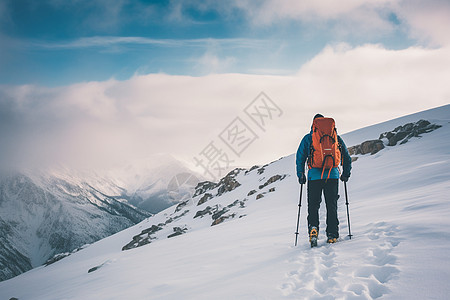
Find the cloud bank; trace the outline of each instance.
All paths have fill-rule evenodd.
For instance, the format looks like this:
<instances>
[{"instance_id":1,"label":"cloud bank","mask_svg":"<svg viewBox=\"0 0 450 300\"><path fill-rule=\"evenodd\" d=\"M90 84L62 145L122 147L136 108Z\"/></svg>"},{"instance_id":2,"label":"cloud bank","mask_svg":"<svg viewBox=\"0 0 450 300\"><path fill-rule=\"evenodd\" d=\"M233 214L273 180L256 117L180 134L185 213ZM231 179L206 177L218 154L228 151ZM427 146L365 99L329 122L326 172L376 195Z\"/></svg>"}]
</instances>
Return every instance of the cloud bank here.
<instances>
[{"instance_id":1,"label":"cloud bank","mask_svg":"<svg viewBox=\"0 0 450 300\"><path fill-rule=\"evenodd\" d=\"M261 164L295 152L301 138L309 129L313 115L319 113L336 118L339 132L345 132L410 113L450 103L450 88L447 81L450 76L450 48L429 49L414 47L402 50L388 50L379 45L367 45L353 48L345 44L329 46L307 63L294 76L278 76L231 74L219 74L196 77L159 74L139 75L123 81L114 80L80 83L64 87L48 88L37 86L0 86L0 164L4 167L30 166L60 163L89 167L108 166L133 159L146 157L158 153L169 153L193 164L193 158L213 140L226 151L226 146L220 143L218 136L236 117L246 118L242 110L263 90L283 111L283 115L270 123L265 132L255 130L259 138L239 157L232 157L237 165Z\"/></svg>"}]
</instances>

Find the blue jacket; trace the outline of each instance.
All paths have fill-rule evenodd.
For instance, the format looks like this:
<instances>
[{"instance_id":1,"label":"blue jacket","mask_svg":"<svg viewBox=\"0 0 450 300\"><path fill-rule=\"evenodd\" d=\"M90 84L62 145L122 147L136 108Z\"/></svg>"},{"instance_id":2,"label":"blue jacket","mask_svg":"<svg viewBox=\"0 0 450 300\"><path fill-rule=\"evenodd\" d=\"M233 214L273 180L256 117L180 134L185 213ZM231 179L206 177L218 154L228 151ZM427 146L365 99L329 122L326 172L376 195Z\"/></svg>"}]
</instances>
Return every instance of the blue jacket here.
<instances>
[{"instance_id":1,"label":"blue jacket","mask_svg":"<svg viewBox=\"0 0 450 300\"><path fill-rule=\"evenodd\" d=\"M301 174L305 172L304 167L308 157L310 154L310 150L312 142L312 132L311 132L304 136L301 142L296 155L296 159L297 175L300 179ZM349 154L346 146L344 142L340 136L338 136L338 142L341 147L341 157L343 164L343 172L342 174L346 177L350 177L351 165L351 158ZM322 168L313 168L308 171L308 180L317 180L322 179ZM339 179L339 170L337 167L331 169L330 178ZM328 178L329 169L326 169L323 173L323 178Z\"/></svg>"}]
</instances>

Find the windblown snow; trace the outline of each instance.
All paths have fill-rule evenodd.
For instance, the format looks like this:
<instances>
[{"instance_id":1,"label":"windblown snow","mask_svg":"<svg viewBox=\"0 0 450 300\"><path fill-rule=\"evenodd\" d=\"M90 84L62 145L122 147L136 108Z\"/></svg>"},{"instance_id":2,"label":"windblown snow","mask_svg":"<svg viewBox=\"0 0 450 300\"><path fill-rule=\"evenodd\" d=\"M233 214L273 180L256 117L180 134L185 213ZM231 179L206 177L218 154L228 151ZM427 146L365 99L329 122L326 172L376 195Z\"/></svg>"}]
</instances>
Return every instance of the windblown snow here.
<instances>
[{"instance_id":1,"label":"windblown snow","mask_svg":"<svg viewBox=\"0 0 450 300\"><path fill-rule=\"evenodd\" d=\"M0 283L0 299L7 299L137 299L447 299L450 292L450 271L448 265L450 258L450 204L450 105L434 109L358 130L342 136L348 147L370 140L378 139L380 134L393 130L399 126L424 120L437 126L432 130L410 136L407 141L390 147L384 138L385 147L374 154L358 154L348 183L350 218L353 238L349 240L345 200L342 184L340 190L339 210L341 239L337 244L329 245L325 243L325 209L321 208L321 228L318 247L311 249L308 242L306 226L306 193L302 194L299 243L294 248L295 232L300 187L295 174L295 154L266 165L246 170L236 170L218 183L206 183L198 189L194 197L145 220L137 225L97 242L50 265L39 267L12 279Z\"/></svg>"}]
</instances>

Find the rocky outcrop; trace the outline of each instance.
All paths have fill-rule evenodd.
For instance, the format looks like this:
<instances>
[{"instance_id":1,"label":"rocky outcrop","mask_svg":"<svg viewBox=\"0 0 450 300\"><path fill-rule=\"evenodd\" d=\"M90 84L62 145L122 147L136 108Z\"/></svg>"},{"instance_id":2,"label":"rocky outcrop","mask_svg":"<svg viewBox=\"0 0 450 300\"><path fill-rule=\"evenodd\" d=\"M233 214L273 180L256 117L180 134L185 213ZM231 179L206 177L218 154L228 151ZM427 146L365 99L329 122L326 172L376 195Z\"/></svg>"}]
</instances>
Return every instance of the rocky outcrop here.
<instances>
[{"instance_id":1,"label":"rocky outcrop","mask_svg":"<svg viewBox=\"0 0 450 300\"><path fill-rule=\"evenodd\" d=\"M362 155L367 154L371 154L372 155L376 153L385 148L383 141L379 139L375 140L371 140L363 142L362 144L350 147L348 149L350 155L357 155L361 154Z\"/></svg>"},{"instance_id":2,"label":"rocky outcrop","mask_svg":"<svg viewBox=\"0 0 450 300\"><path fill-rule=\"evenodd\" d=\"M265 167L268 166L267 164L263 166L264 167L259 168L257 172L259 176L260 175L263 174L265 170Z\"/></svg>"},{"instance_id":3,"label":"rocky outcrop","mask_svg":"<svg viewBox=\"0 0 450 300\"><path fill-rule=\"evenodd\" d=\"M386 132L380 134L379 139L366 141L361 144L350 147L348 149L350 155L356 155L375 154L381 150L385 148L385 145L390 146L394 146L399 143L404 144L414 137L421 137L421 134L428 133L442 127L442 126L436 124L432 124L426 120L419 120L418 122L405 124L405 125L396 127L394 130ZM356 161L357 157L352 157L352 161Z\"/></svg>"},{"instance_id":4,"label":"rocky outcrop","mask_svg":"<svg viewBox=\"0 0 450 300\"><path fill-rule=\"evenodd\" d=\"M194 219L197 218L202 218L208 215L210 215L213 221L211 225L212 226L216 225L221 223L227 219L233 218L237 215L234 213L226 215L226 214L231 211L229 210L235 206L239 205L240 209L245 207L245 201L248 199L240 200L238 199L231 203L225 207L220 206L222 205L208 206L204 209L196 212Z\"/></svg>"},{"instance_id":5,"label":"rocky outcrop","mask_svg":"<svg viewBox=\"0 0 450 300\"><path fill-rule=\"evenodd\" d=\"M167 238L170 238L184 234L187 230L187 228L177 227L173 227L173 231L175 232L167 236Z\"/></svg>"},{"instance_id":6,"label":"rocky outcrop","mask_svg":"<svg viewBox=\"0 0 450 300\"><path fill-rule=\"evenodd\" d=\"M151 235L158 231L162 229L162 227L155 225L153 225L149 228L145 229L139 234L133 237L131 242L130 242L122 248L122 251L131 249L145 245L151 243L151 240L154 239Z\"/></svg>"},{"instance_id":7,"label":"rocky outcrop","mask_svg":"<svg viewBox=\"0 0 450 300\"><path fill-rule=\"evenodd\" d=\"M214 206L215 207L208 206L204 209L196 212L196 213L193 218L202 217L206 215L211 215L216 211L218 210L218 205Z\"/></svg>"},{"instance_id":8,"label":"rocky outcrop","mask_svg":"<svg viewBox=\"0 0 450 300\"><path fill-rule=\"evenodd\" d=\"M184 207L189 203L190 199L183 201L179 203L176 207L175 212L177 212L181 211L183 207Z\"/></svg>"},{"instance_id":9,"label":"rocky outcrop","mask_svg":"<svg viewBox=\"0 0 450 300\"><path fill-rule=\"evenodd\" d=\"M209 181L205 181L197 184L197 185L195 188L195 192L193 196L194 197L205 193L208 191L212 190L217 187L217 184L213 182Z\"/></svg>"},{"instance_id":10,"label":"rocky outcrop","mask_svg":"<svg viewBox=\"0 0 450 300\"><path fill-rule=\"evenodd\" d=\"M51 258L47 260L45 264L43 265L47 266L52 264L70 255L70 253L60 253Z\"/></svg>"},{"instance_id":11,"label":"rocky outcrop","mask_svg":"<svg viewBox=\"0 0 450 300\"><path fill-rule=\"evenodd\" d=\"M421 137L421 134L428 133L442 127L442 126L436 124L432 124L426 120L420 120L415 123L408 123L402 126L399 126L393 130L388 132L382 133L378 139L388 139L388 146L394 146L398 143L403 144L413 137Z\"/></svg>"},{"instance_id":12,"label":"rocky outcrop","mask_svg":"<svg viewBox=\"0 0 450 300\"><path fill-rule=\"evenodd\" d=\"M227 192L229 192L235 189L241 185L236 179L236 177L243 169L237 168L230 172L224 177L220 180L218 186L219 186L217 196L219 196Z\"/></svg>"},{"instance_id":13,"label":"rocky outcrop","mask_svg":"<svg viewBox=\"0 0 450 300\"><path fill-rule=\"evenodd\" d=\"M259 168L259 166L257 165L254 166L249 169L250 170L245 171L245 175L246 175L254 170Z\"/></svg>"},{"instance_id":14,"label":"rocky outcrop","mask_svg":"<svg viewBox=\"0 0 450 300\"><path fill-rule=\"evenodd\" d=\"M83 246L76 249L69 253L70 252L56 254L56 255L49 259L43 264L46 266L48 266L54 263L79 251L89 246L89 244L87 244Z\"/></svg>"},{"instance_id":15,"label":"rocky outcrop","mask_svg":"<svg viewBox=\"0 0 450 300\"><path fill-rule=\"evenodd\" d=\"M234 218L235 216L235 214L231 214L233 215L224 216L218 217L220 218L215 219L211 225L212 226L214 226L222 223L226 220L230 218Z\"/></svg>"},{"instance_id":16,"label":"rocky outcrop","mask_svg":"<svg viewBox=\"0 0 450 300\"><path fill-rule=\"evenodd\" d=\"M249 196L254 194L258 191L254 190L252 190L248 192L247 196Z\"/></svg>"},{"instance_id":17,"label":"rocky outcrop","mask_svg":"<svg viewBox=\"0 0 450 300\"><path fill-rule=\"evenodd\" d=\"M208 181L202 182L197 185L195 189L194 197L201 195L216 188L218 188L217 192L217 196L220 196L225 193L233 190L241 185L236 179L236 177L239 173L245 169L240 168L236 168L230 172L217 183L212 182Z\"/></svg>"},{"instance_id":18,"label":"rocky outcrop","mask_svg":"<svg viewBox=\"0 0 450 300\"><path fill-rule=\"evenodd\" d=\"M205 193L202 197L197 204L198 206L203 204L209 200L213 197L213 195L209 193Z\"/></svg>"},{"instance_id":19,"label":"rocky outcrop","mask_svg":"<svg viewBox=\"0 0 450 300\"><path fill-rule=\"evenodd\" d=\"M259 189L262 189L268 185L273 183L279 180L283 180L286 176L287 175L275 175L271 177L264 183L265 184L259 186Z\"/></svg>"}]
</instances>

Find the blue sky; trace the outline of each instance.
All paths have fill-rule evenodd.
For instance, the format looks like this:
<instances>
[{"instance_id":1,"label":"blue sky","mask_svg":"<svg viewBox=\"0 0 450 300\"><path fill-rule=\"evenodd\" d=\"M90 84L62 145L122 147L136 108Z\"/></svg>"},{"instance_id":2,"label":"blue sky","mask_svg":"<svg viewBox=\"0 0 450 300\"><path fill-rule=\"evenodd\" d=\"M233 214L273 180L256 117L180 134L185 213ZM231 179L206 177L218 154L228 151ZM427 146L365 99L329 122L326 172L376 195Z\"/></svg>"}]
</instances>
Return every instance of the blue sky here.
<instances>
[{"instance_id":1,"label":"blue sky","mask_svg":"<svg viewBox=\"0 0 450 300\"><path fill-rule=\"evenodd\" d=\"M411 37L403 20L399 19L394 10L386 6L380 6L373 9L378 22L384 23L377 29L350 19L346 25L346 14L364 14L365 12L353 11L327 16L320 16L322 7L313 8L310 12L294 15L267 17L264 12L255 15L255 6L262 8L265 1L242 2L226 1L113 1L97 0L91 1L79 0L73 1L51 0L36 1L18 0L3 0L0 9L0 34L2 58L0 62L0 84L38 84L48 86L67 85L76 82L106 80L112 78L123 80L137 74L160 73L199 76L211 73L295 74L306 61L311 59L327 45L345 42L353 46L369 43L380 43L391 49L401 49L418 43L417 39ZM318 15L315 19L307 15Z\"/></svg>"},{"instance_id":2,"label":"blue sky","mask_svg":"<svg viewBox=\"0 0 450 300\"><path fill-rule=\"evenodd\" d=\"M191 164L205 146L215 142L225 152L227 147L218 136L237 117L252 124L243 111L262 91L284 112L265 131L252 127L258 137L241 157L232 157L237 167L265 163L296 151L301 137L309 130L312 118L317 112L335 118L339 132L343 133L408 114L450 103L450 34L450 2L446 0L303 0L244 0L216 1L212 0L156 1L122 0L0 0L0 154L0 165L68 162L73 165L91 165L144 158L155 153L169 153Z\"/></svg>"}]
</instances>

